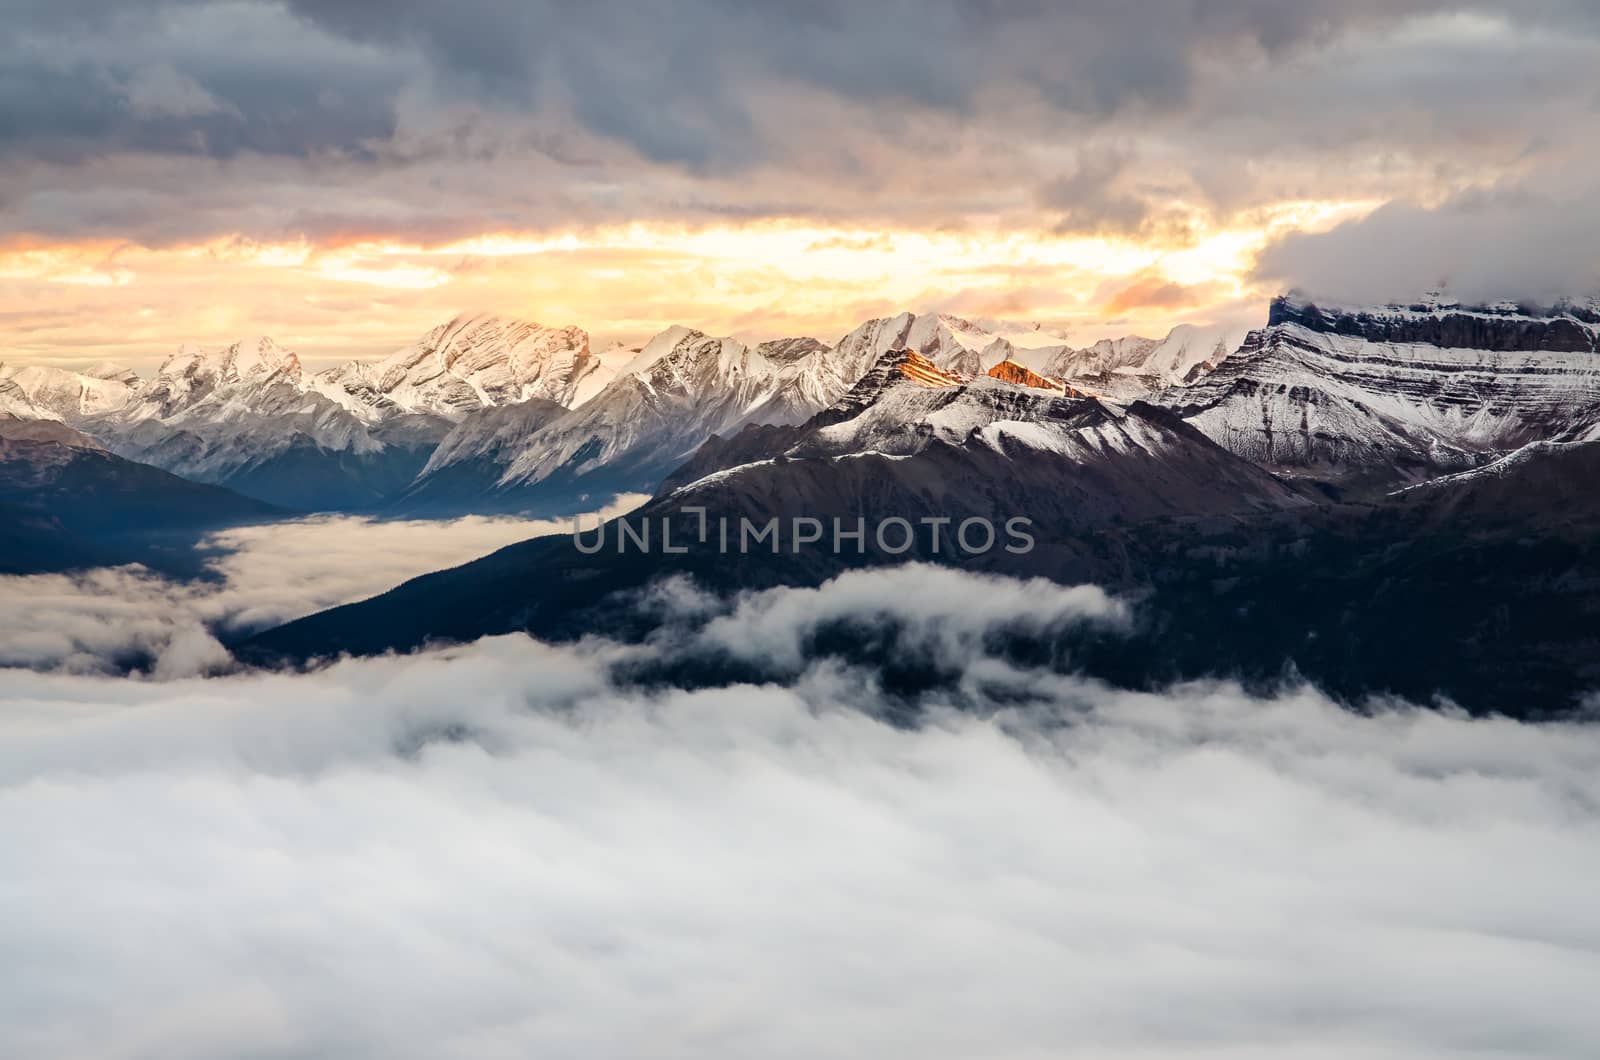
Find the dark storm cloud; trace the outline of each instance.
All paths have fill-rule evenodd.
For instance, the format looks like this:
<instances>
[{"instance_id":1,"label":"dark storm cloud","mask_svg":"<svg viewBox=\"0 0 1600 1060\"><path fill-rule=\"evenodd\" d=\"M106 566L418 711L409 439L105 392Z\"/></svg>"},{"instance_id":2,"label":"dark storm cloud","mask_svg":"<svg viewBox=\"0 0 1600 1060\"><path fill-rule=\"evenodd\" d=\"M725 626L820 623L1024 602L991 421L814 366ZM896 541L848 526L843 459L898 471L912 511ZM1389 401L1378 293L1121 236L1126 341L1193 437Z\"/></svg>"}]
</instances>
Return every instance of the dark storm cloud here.
<instances>
[{"instance_id":1,"label":"dark storm cloud","mask_svg":"<svg viewBox=\"0 0 1600 1060\"><path fill-rule=\"evenodd\" d=\"M402 90L523 112L552 102L567 106L590 131L626 142L656 161L737 164L781 150L784 130L763 121L763 103L786 84L873 106L901 103L972 116L985 109L987 92L1021 92L1067 112L1105 116L1133 103L1172 108L1186 99L1197 61L1247 43L1277 54L1344 29L1462 5L1444 0L1411 0L1405 3L1251 0L1043 3L923 2L789 4L695 0L667 5L602 2L467 0L453 4L359 0L291 0L286 8L250 0L148 4L135 7L85 2L14 13L0 67L5 86L3 147L10 153L126 148L181 152L363 150L367 140L393 134ZM164 82L175 109L138 107L139 84Z\"/></svg>"},{"instance_id":2,"label":"dark storm cloud","mask_svg":"<svg viewBox=\"0 0 1600 1060\"><path fill-rule=\"evenodd\" d=\"M1072 3L936 0L635 4L565 0L465 0L449 5L410 0L177 0L135 6L76 0L9 11L0 73L0 229L57 236L105 235L161 241L234 230L262 238L349 233L430 234L609 220L799 216L946 226L969 216L1012 216L1063 232L1182 232L1170 204L1229 213L1279 199L1339 194L1391 198L1398 183L1460 180L1477 168L1502 166L1536 138L1581 138L1598 123L1585 71L1593 67L1600 16L1578 0L1089 0ZM1500 19L1477 29L1414 21L1454 14Z\"/></svg>"},{"instance_id":3,"label":"dark storm cloud","mask_svg":"<svg viewBox=\"0 0 1600 1060\"><path fill-rule=\"evenodd\" d=\"M1259 279L1330 302L1381 303L1415 298L1436 285L1468 304L1516 299L1545 307L1560 299L1600 295L1600 214L1595 205L1600 188L1589 176L1586 188L1548 189L1514 188L1464 193L1433 209L1407 203L1391 203L1364 219L1321 234L1290 234L1267 248L1256 265Z\"/></svg>"},{"instance_id":4,"label":"dark storm cloud","mask_svg":"<svg viewBox=\"0 0 1600 1060\"><path fill-rule=\"evenodd\" d=\"M1186 100L1196 64L1206 53L1251 44L1275 54L1341 29L1453 6L1445 0L1392 3L1309 0L1286 4L1272 0L1155 0L1138 4L1100 0L1077 4L1001 3L990 0L898 0L868 4L831 0L807 4L699 0L670 4L471 1L451 5L374 3L369 0L291 0L292 8L327 31L358 41L419 48L453 87L478 86L497 99L526 103L550 94L568 104L590 130L623 140L658 161L737 164L783 152L785 128L761 121L762 98L789 85L877 108L907 105L971 117L992 106L991 96L1011 93L1068 113L1104 118L1129 105L1174 108Z\"/></svg>"},{"instance_id":5,"label":"dark storm cloud","mask_svg":"<svg viewBox=\"0 0 1600 1060\"><path fill-rule=\"evenodd\" d=\"M1136 162L1133 152L1125 148L1113 147L1098 151L1080 151L1073 170L1046 182L1039 190L1037 200L1041 206L1058 213L1057 229L1070 232L1102 230L1121 233L1135 232L1148 220L1152 209L1146 202L1118 187L1118 181Z\"/></svg>"},{"instance_id":6,"label":"dark storm cloud","mask_svg":"<svg viewBox=\"0 0 1600 1060\"><path fill-rule=\"evenodd\" d=\"M250 3L195 3L97 7L84 3L42 12L37 19L14 17L0 45L0 160L34 158L65 163L131 151L226 158L243 152L304 157L328 151L363 156L371 143L394 135L395 100L408 75L406 57L341 41L295 20L274 6Z\"/></svg>"}]
</instances>

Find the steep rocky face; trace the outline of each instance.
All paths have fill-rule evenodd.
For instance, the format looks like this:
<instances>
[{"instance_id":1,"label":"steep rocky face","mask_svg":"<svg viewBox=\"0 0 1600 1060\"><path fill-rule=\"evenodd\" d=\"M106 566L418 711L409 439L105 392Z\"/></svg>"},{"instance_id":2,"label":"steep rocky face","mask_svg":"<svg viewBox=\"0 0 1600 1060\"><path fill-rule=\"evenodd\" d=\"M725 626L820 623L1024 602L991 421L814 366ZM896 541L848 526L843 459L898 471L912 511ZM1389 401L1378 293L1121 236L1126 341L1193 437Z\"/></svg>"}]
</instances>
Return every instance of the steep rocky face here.
<instances>
[{"instance_id":1,"label":"steep rocky face","mask_svg":"<svg viewBox=\"0 0 1600 1060\"><path fill-rule=\"evenodd\" d=\"M623 369L619 379L588 404L544 429L508 466L501 482L511 487L537 484L555 476L576 477L611 466L635 473L663 473L686 456L705 438L739 420L767 394L777 371L761 353L731 339L710 337L688 329L674 328L653 340Z\"/></svg>"},{"instance_id":2,"label":"steep rocky face","mask_svg":"<svg viewBox=\"0 0 1600 1060\"><path fill-rule=\"evenodd\" d=\"M1009 359L996 364L985 373L990 377L1018 385L1061 393L1064 392L1064 386L1042 376Z\"/></svg>"},{"instance_id":3,"label":"steep rocky face","mask_svg":"<svg viewBox=\"0 0 1600 1060\"><path fill-rule=\"evenodd\" d=\"M1137 400L1161 388L1197 377L1227 358L1243 341L1249 329L1227 324L1202 326L1185 324L1176 327L1160 340L1134 336L1105 339L1083 348L1064 346L1010 353L1008 358L1047 378L1060 380L1074 390L1119 401Z\"/></svg>"},{"instance_id":4,"label":"steep rocky face","mask_svg":"<svg viewBox=\"0 0 1600 1060\"><path fill-rule=\"evenodd\" d=\"M791 365L805 358L815 355L828 353L832 348L817 339L809 337L797 337L771 340L757 344L756 352L772 364L782 366Z\"/></svg>"},{"instance_id":5,"label":"steep rocky face","mask_svg":"<svg viewBox=\"0 0 1600 1060\"><path fill-rule=\"evenodd\" d=\"M1142 372L1146 361L1159 344L1159 340L1130 336L1117 339L1103 339L1088 347L1080 349L1064 348L1056 352L1046 364L1045 373L1060 378L1085 377L1097 376L1128 369Z\"/></svg>"},{"instance_id":6,"label":"steep rocky face","mask_svg":"<svg viewBox=\"0 0 1600 1060\"><path fill-rule=\"evenodd\" d=\"M1600 357L1595 350L1600 326L1572 316L1547 317L1508 307L1486 310L1437 307L1337 310L1280 300L1273 305L1269 327L1251 334L1241 349L1191 386L1164 391L1158 399L1226 448L1266 467L1355 485L1405 482L1484 463L1530 442L1558 437L1578 424L1594 424L1600 404Z\"/></svg>"},{"instance_id":7,"label":"steep rocky face","mask_svg":"<svg viewBox=\"0 0 1600 1060\"><path fill-rule=\"evenodd\" d=\"M1494 307L1469 308L1453 305L1428 305L1364 308L1324 307L1280 297L1271 304L1268 327L1295 324L1309 331L1357 337L1371 343L1432 346L1447 349L1471 349L1499 353L1524 352L1596 352L1600 315L1585 307L1574 305L1545 309L1505 303Z\"/></svg>"}]
</instances>

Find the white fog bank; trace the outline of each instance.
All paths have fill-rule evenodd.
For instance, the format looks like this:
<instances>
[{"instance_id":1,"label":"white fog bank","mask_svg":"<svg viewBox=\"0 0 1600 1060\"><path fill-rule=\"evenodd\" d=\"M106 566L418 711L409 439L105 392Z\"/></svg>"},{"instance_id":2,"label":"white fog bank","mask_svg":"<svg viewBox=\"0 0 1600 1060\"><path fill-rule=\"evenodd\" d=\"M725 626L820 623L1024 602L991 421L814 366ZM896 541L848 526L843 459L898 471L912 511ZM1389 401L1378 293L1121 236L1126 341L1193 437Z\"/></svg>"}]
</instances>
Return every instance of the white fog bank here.
<instances>
[{"instance_id":1,"label":"white fog bank","mask_svg":"<svg viewBox=\"0 0 1600 1060\"><path fill-rule=\"evenodd\" d=\"M117 1058L928 1057L1300 1058L1591 1057L1600 1052L1600 919L1600 729L1481 721L1402 708L1356 717L1307 690L1256 700L1227 685L1189 686L1161 695L1120 694L1069 676L1015 670L945 627L929 634L963 646L973 694L1024 687L1035 706L981 718L928 703L926 725L897 729L866 714L881 704L869 675L819 662L785 685L650 693L614 685L608 664L661 649L593 643L555 648L516 636L415 656L343 662L318 672L154 681L7 671L0 706L0 1056ZM791 650L782 631L864 597L848 576L842 586L747 599L744 625L708 630L736 650ZM1055 618L1102 622L1108 605L1089 590L1061 590Z\"/></svg>"},{"instance_id":2,"label":"white fog bank","mask_svg":"<svg viewBox=\"0 0 1600 1060\"><path fill-rule=\"evenodd\" d=\"M115 672L130 654L156 657L156 675L167 677L212 672L228 666L228 656L213 634L259 631L317 611L379 594L410 578L472 560L508 545L537 536L571 532L572 521L472 516L449 520L380 521L362 517L330 515L226 530L208 536L201 545L217 554L208 564L213 580L175 580L136 564L64 574L0 575L0 665L81 672ZM601 519L630 511L648 498L626 494L598 513Z\"/></svg>"}]
</instances>

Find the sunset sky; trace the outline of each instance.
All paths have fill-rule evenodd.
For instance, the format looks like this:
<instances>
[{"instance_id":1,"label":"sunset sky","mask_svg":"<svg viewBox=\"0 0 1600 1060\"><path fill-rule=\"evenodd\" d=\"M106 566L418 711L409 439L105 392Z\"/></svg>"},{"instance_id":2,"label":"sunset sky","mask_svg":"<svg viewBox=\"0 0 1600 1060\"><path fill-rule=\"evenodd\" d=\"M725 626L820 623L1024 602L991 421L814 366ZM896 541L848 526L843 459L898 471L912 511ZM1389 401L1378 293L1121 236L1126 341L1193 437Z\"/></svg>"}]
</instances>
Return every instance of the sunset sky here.
<instances>
[{"instance_id":1,"label":"sunset sky","mask_svg":"<svg viewBox=\"0 0 1600 1060\"><path fill-rule=\"evenodd\" d=\"M1550 298L1599 290L1600 7L1589 0L1201 0L1042 2L603 3L387 0L69 1L8 14L0 65L0 359L73 365L110 358L147 370L185 339L213 346L264 331L316 363L388 352L462 309L586 327L598 342L642 339L674 322L751 339L806 333L830 340L872 315L931 309L1064 326L1075 343L1131 332L1157 335L1178 321L1260 320L1269 295L1292 286L1346 301L1410 298L1439 282L1463 298Z\"/></svg>"}]
</instances>

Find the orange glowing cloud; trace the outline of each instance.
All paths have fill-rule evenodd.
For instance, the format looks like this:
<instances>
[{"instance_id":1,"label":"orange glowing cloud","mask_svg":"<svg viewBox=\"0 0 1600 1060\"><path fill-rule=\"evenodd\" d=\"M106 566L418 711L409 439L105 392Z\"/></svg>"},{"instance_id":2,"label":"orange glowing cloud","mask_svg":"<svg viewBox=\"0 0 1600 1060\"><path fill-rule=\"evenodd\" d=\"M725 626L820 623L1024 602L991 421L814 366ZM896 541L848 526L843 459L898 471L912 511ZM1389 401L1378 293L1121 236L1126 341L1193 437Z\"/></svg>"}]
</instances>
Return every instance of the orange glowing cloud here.
<instances>
[{"instance_id":1,"label":"orange glowing cloud","mask_svg":"<svg viewBox=\"0 0 1600 1060\"><path fill-rule=\"evenodd\" d=\"M434 244L381 238L268 242L232 236L184 245L151 247L129 242L14 242L0 246L0 295L10 307L0 339L0 359L74 364L110 358L148 367L183 340L219 345L247 333L269 333L313 364L391 351L460 310L488 310L546 323L583 325L598 342L641 340L674 323L752 339L804 333L832 341L866 318L906 310L944 309L974 316L1007 316L1051 325L1081 342L1132 331L1154 333L1184 320L1208 318L1220 307L1259 307L1268 293L1254 290L1249 279L1256 253L1276 231L1301 230L1360 209L1357 205L1290 203L1242 228L1199 229L1176 245L1149 238L1067 235L995 225L954 231L852 228L778 219L706 226L642 223L559 232L493 232Z\"/></svg>"},{"instance_id":2,"label":"orange glowing cloud","mask_svg":"<svg viewBox=\"0 0 1600 1060\"><path fill-rule=\"evenodd\" d=\"M1104 310L1108 315L1122 315L1134 310L1178 310L1204 304L1215 292L1215 285L1203 284L1190 287L1173 282L1160 275L1152 275L1140 278L1122 287L1105 303Z\"/></svg>"}]
</instances>

